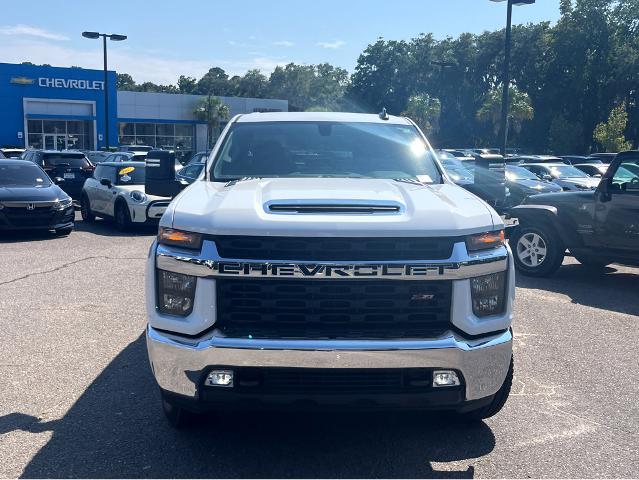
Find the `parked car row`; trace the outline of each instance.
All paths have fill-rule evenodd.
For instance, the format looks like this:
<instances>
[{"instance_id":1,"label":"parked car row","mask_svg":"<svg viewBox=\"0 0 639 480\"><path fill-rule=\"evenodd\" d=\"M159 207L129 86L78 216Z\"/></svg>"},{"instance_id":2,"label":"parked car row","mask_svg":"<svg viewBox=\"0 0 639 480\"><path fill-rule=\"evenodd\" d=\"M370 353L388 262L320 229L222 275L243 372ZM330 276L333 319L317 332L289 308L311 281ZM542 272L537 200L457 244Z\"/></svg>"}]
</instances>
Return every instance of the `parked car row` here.
<instances>
[{"instance_id":1,"label":"parked car row","mask_svg":"<svg viewBox=\"0 0 639 480\"><path fill-rule=\"evenodd\" d=\"M90 222L97 217L113 219L118 229L126 230L135 224L157 223L169 204L170 199L146 195L144 188L146 166L144 160L147 153L123 147L124 151L112 152L89 152L105 154L94 164L84 152L73 150L63 151L30 149L21 152L19 159L8 159L1 157L0 166L0 229L7 230L33 229L52 230L60 234L67 234L73 229L74 211L73 199L79 200L83 219Z\"/></svg>"}]
</instances>

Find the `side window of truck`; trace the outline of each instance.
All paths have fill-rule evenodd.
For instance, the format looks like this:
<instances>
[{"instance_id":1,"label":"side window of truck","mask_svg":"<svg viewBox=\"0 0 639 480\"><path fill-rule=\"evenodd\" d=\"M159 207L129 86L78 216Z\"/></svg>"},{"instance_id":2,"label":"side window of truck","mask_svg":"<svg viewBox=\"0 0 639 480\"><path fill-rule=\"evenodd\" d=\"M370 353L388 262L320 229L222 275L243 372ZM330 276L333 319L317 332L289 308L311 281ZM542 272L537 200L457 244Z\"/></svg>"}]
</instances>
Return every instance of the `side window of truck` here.
<instances>
[{"instance_id":1,"label":"side window of truck","mask_svg":"<svg viewBox=\"0 0 639 480\"><path fill-rule=\"evenodd\" d=\"M614 190L639 192L639 159L635 159L633 160L628 160L620 165L614 175L612 181Z\"/></svg>"}]
</instances>

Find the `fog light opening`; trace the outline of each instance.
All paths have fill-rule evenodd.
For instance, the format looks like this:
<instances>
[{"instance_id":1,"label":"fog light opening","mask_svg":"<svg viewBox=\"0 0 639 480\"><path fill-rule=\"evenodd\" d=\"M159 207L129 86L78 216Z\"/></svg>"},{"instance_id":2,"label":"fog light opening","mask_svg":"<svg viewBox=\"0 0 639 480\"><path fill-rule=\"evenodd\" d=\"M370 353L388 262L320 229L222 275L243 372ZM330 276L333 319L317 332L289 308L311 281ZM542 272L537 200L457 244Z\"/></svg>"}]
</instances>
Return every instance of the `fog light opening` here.
<instances>
[{"instance_id":1,"label":"fog light opening","mask_svg":"<svg viewBox=\"0 0 639 480\"><path fill-rule=\"evenodd\" d=\"M229 370L212 370L208 375L205 381L205 386L222 387L233 387L234 376L233 371Z\"/></svg>"},{"instance_id":2,"label":"fog light opening","mask_svg":"<svg viewBox=\"0 0 639 480\"><path fill-rule=\"evenodd\" d=\"M433 387L446 387L459 386L460 384L459 378L456 372L451 370L439 370L433 372Z\"/></svg>"}]
</instances>

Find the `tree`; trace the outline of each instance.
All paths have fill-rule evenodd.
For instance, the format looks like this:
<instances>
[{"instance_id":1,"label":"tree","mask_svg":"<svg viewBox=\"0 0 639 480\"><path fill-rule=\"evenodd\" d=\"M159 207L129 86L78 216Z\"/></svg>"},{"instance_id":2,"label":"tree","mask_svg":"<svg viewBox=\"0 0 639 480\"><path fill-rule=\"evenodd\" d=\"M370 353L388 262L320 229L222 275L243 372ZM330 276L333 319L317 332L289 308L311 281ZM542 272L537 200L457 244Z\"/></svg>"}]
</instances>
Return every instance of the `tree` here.
<instances>
[{"instance_id":1,"label":"tree","mask_svg":"<svg viewBox=\"0 0 639 480\"><path fill-rule=\"evenodd\" d=\"M420 127L424 134L430 137L439 130L439 120L441 112L441 104L438 98L434 98L427 94L423 94L410 97L406 110L401 114L410 118Z\"/></svg>"},{"instance_id":2,"label":"tree","mask_svg":"<svg viewBox=\"0 0 639 480\"><path fill-rule=\"evenodd\" d=\"M520 133L523 121L530 120L534 117L534 111L531 105L530 98L526 93L521 92L515 87L509 87L508 129L512 128L515 133ZM495 136L499 133L501 121L502 101L502 90L496 87L489 92L482 106L477 112L477 118L481 121L486 122L492 125Z\"/></svg>"},{"instance_id":3,"label":"tree","mask_svg":"<svg viewBox=\"0 0 639 480\"><path fill-rule=\"evenodd\" d=\"M265 98L268 87L268 79L257 69L251 69L242 76L232 78L236 83L235 94L242 97L257 98Z\"/></svg>"},{"instance_id":4,"label":"tree","mask_svg":"<svg viewBox=\"0 0 639 480\"><path fill-rule=\"evenodd\" d=\"M223 96L232 94L232 85L230 84L228 76L222 68L217 67L213 67L198 81L194 93L205 95L219 95Z\"/></svg>"},{"instance_id":5,"label":"tree","mask_svg":"<svg viewBox=\"0 0 639 480\"><path fill-rule=\"evenodd\" d=\"M217 97L209 95L198 102L195 107L193 113L196 118L207 123L207 136L208 148L212 148L215 140L219 134L219 128L221 120L228 120L230 116L230 111L229 106L225 104Z\"/></svg>"},{"instance_id":6,"label":"tree","mask_svg":"<svg viewBox=\"0 0 639 480\"><path fill-rule=\"evenodd\" d=\"M626 150L630 150L632 146L631 142L626 141L624 134L627 124L628 115L626 111L626 106L624 102L611 110L608 121L600 123L595 127L593 135L594 140L607 152L618 152Z\"/></svg>"},{"instance_id":7,"label":"tree","mask_svg":"<svg viewBox=\"0 0 639 480\"><path fill-rule=\"evenodd\" d=\"M182 75L178 79L177 85L179 93L186 94L191 94L195 92L197 82L196 78Z\"/></svg>"},{"instance_id":8,"label":"tree","mask_svg":"<svg viewBox=\"0 0 639 480\"><path fill-rule=\"evenodd\" d=\"M136 83L133 79L131 75L126 73L121 73L123 74L117 73L117 89L120 90L136 91Z\"/></svg>"},{"instance_id":9,"label":"tree","mask_svg":"<svg viewBox=\"0 0 639 480\"><path fill-rule=\"evenodd\" d=\"M585 153L585 149L583 143L583 129L581 124L577 122L569 120L565 115L561 114L552 119L549 131L549 146L550 152L557 155L566 154L574 154Z\"/></svg>"}]
</instances>

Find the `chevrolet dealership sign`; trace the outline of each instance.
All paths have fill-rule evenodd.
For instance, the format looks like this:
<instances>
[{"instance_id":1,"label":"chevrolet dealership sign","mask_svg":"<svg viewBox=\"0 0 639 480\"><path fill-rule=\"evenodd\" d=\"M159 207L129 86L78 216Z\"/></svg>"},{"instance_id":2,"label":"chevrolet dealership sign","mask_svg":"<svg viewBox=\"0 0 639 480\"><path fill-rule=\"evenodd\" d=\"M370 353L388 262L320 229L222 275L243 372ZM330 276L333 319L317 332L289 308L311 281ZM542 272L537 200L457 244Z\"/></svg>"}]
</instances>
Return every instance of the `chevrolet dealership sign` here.
<instances>
[{"instance_id":1,"label":"chevrolet dealership sign","mask_svg":"<svg viewBox=\"0 0 639 480\"><path fill-rule=\"evenodd\" d=\"M70 79L41 77L37 79L39 87L59 88L89 90L104 90L104 81L97 81Z\"/></svg>"},{"instance_id":2,"label":"chevrolet dealership sign","mask_svg":"<svg viewBox=\"0 0 639 480\"><path fill-rule=\"evenodd\" d=\"M37 82L38 86L48 88L59 88L85 90L104 90L104 81L55 78L43 77L38 77ZM13 77L9 80L11 84L20 85L34 85L37 79L24 77Z\"/></svg>"}]
</instances>

